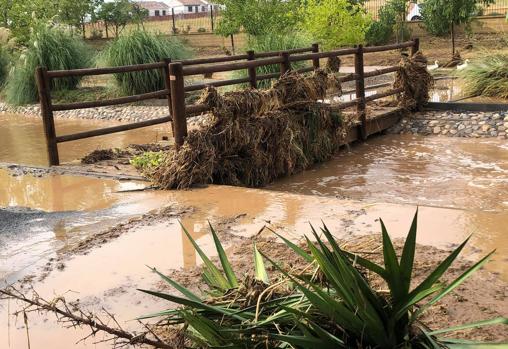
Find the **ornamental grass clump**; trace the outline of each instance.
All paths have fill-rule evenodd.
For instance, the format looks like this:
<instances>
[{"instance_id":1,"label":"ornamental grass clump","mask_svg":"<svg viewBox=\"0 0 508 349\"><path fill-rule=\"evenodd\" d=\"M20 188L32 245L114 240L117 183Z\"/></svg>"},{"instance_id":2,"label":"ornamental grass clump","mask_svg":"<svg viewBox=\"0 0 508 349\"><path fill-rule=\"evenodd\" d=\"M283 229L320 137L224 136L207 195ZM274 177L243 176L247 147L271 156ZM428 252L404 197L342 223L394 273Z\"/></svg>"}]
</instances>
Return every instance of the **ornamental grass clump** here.
<instances>
[{"instance_id":1,"label":"ornamental grass clump","mask_svg":"<svg viewBox=\"0 0 508 349\"><path fill-rule=\"evenodd\" d=\"M463 79L463 84L464 92L469 95L508 98L508 54L500 54L486 55L480 59L473 62L469 63L467 67L459 72L459 76Z\"/></svg>"},{"instance_id":2,"label":"ornamental grass clump","mask_svg":"<svg viewBox=\"0 0 508 349\"><path fill-rule=\"evenodd\" d=\"M108 46L99 58L99 64L104 66L113 67L142 64L159 62L167 58L174 60L186 59L191 56L190 52L181 40L175 37L168 38L161 35L157 35L141 30L136 30L124 36L121 36ZM124 95L132 95L145 93L165 89L165 84L163 75L160 69L153 69L139 72L123 73L114 75L116 83L120 91Z\"/></svg>"},{"instance_id":3,"label":"ornamental grass clump","mask_svg":"<svg viewBox=\"0 0 508 349\"><path fill-rule=\"evenodd\" d=\"M162 317L164 322L171 326L169 332L178 336L179 348L294 348L298 349L333 348L355 349L432 348L506 348L507 343L477 343L442 336L450 332L496 324L508 325L508 319L501 317L444 329L429 329L421 320L423 314L458 287L489 260L493 252L484 257L448 284L439 281L461 252L469 239L462 243L418 284L412 284L416 248L417 218L416 214L399 257L381 219L383 265L342 249L325 225L319 233L312 227L312 237L306 237L306 244L301 247L278 235L292 252L300 257L303 268L284 269L281 263L268 257L254 245L253 276L240 278L235 272L215 231L210 226L220 265L215 265L183 227L185 233L203 261L203 278L209 289L202 297L152 268L170 286L182 295L146 290L141 291L180 306L176 309L166 310L142 318ZM369 274L382 281L381 286L375 286ZM271 265L275 273L268 273L265 260Z\"/></svg>"},{"instance_id":4,"label":"ornamental grass clump","mask_svg":"<svg viewBox=\"0 0 508 349\"><path fill-rule=\"evenodd\" d=\"M85 68L90 66L91 60L90 51L79 36L75 36L66 30L56 27L51 27L44 24L33 29L27 47L21 55L19 61L12 70L6 86L6 99L8 103L15 105L20 105L38 102L38 93L36 85L35 74L36 68L39 66L45 67L49 70L63 70ZM71 77L67 78L63 78L51 79L51 90L60 91L76 89L80 81L80 77Z\"/></svg>"},{"instance_id":5,"label":"ornamental grass clump","mask_svg":"<svg viewBox=\"0 0 508 349\"><path fill-rule=\"evenodd\" d=\"M9 67L9 57L7 52L4 47L0 46L0 89L3 87L5 82L7 78Z\"/></svg>"}]
</instances>

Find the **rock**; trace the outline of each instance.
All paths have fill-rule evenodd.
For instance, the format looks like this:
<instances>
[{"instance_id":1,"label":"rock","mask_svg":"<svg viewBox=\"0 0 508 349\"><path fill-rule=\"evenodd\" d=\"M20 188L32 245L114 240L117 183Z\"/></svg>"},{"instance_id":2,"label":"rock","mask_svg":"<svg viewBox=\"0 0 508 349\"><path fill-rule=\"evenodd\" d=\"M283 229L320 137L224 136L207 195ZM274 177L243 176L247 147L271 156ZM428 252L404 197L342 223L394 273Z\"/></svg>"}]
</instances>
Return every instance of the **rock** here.
<instances>
[{"instance_id":1,"label":"rock","mask_svg":"<svg viewBox=\"0 0 508 349\"><path fill-rule=\"evenodd\" d=\"M491 126L487 124L486 124L482 126L481 129L483 132L488 132L490 130Z\"/></svg>"},{"instance_id":2,"label":"rock","mask_svg":"<svg viewBox=\"0 0 508 349\"><path fill-rule=\"evenodd\" d=\"M434 134L438 134L441 133L441 127L437 126L433 128L433 132Z\"/></svg>"}]
</instances>

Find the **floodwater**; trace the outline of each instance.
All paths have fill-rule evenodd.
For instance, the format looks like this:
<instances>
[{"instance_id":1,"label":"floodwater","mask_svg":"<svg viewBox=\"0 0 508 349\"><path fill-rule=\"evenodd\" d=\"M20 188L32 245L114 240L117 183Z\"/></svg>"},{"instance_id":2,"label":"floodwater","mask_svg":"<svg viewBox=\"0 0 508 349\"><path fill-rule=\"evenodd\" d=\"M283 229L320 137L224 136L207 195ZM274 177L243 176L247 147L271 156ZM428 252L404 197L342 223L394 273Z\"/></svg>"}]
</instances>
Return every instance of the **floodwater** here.
<instances>
[{"instance_id":1,"label":"floodwater","mask_svg":"<svg viewBox=\"0 0 508 349\"><path fill-rule=\"evenodd\" d=\"M46 166L48 163L42 122L40 118L0 113L0 162L4 162L40 166ZM72 142L60 143L59 148L60 159L62 163L73 161L79 159L94 150L128 146L130 144L141 144L159 141L164 137L170 135L170 127L169 123L139 129L116 133L109 135L89 138ZM68 119L55 118L55 126L57 135L65 135L78 132L119 125L119 122L111 121Z\"/></svg>"},{"instance_id":2,"label":"floodwater","mask_svg":"<svg viewBox=\"0 0 508 349\"><path fill-rule=\"evenodd\" d=\"M322 219L339 238L380 232L378 218L382 216L392 237L405 237L416 207L420 207L418 242L451 249L473 232L473 237L465 254L466 258L476 259L494 249L498 252L486 268L508 281L507 257L508 250L508 142L494 139L469 139L399 135L388 135L373 138L340 153L332 160L303 173L281 180L263 189L253 189L218 186L182 191L138 192L130 190L144 187L144 183L59 175L39 177L15 176L0 169L0 233L0 279L10 282L35 272L35 281L49 259L58 257L87 237L128 219L161 207L193 207L190 212L180 217L181 222L207 253L213 254L213 243L208 230L208 220L218 229L227 229L237 236L252 236L267 226L295 240L310 232L309 223L319 227ZM154 288L158 279L145 265L153 266L163 271L174 268L191 268L200 262L176 218L134 228L100 247L64 261L61 267L55 267L44 280L34 285L41 296L48 298L64 295L68 300L78 300L85 309L98 310L103 306L116 315L122 326L128 329L138 327L133 318L167 308L167 304L139 293L135 288ZM110 348L109 344L97 342L104 338L98 337L76 344L89 331L62 328L51 315L29 314L29 329L31 348ZM0 348L27 348L26 330L21 316L17 321L6 315L7 310L16 308L16 304L0 304ZM0 136L0 162L15 161L17 155L27 163L36 164L44 154L44 139L13 145L14 140L24 139L11 136L9 142ZM0 134L21 134L21 124L35 137L40 126L35 119L0 116ZM161 135L156 127L151 131L114 136L104 143L107 147L152 141ZM80 146L69 143L60 146L67 162L71 161L100 146L101 136ZM63 134L90 128L90 121L58 121ZM226 247L235 242L225 241Z\"/></svg>"}]
</instances>

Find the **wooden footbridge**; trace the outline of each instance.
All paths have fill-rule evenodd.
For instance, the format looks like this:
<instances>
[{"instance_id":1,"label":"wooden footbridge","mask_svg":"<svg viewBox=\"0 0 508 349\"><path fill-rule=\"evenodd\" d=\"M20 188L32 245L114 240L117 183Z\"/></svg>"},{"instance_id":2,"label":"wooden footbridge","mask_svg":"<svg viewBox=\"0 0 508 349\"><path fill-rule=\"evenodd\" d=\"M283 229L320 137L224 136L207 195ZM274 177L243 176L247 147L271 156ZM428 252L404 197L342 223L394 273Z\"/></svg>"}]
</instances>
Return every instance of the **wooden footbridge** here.
<instances>
[{"instance_id":1,"label":"wooden footbridge","mask_svg":"<svg viewBox=\"0 0 508 349\"><path fill-rule=\"evenodd\" d=\"M180 147L184 142L187 135L187 118L207 112L209 107L201 104L186 105L185 96L186 92L204 90L208 85L216 87L243 84L247 84L252 88L257 88L259 81L278 78L292 69L292 64L296 62L312 62L311 66L296 70L301 73L309 72L320 67L320 59L332 57L354 56L354 72L340 76L340 83L355 82L355 98L350 101L332 104L332 108L338 110L350 109L357 113L358 125L349 130L346 142L362 139L388 128L398 121L401 109L393 109L374 118L367 116L367 105L376 100L402 93L402 89L393 89L367 96L365 92L370 88L365 86L366 79L396 72L400 69L397 65L365 73L364 62L364 55L393 50L410 49L410 55L415 54L419 49L419 39L414 39L407 42L392 45L365 47L360 44L356 47L324 52L320 52L318 44L314 44L310 47L277 52L259 52L249 51L241 55L183 60L173 62L169 59L154 63L119 67L50 71L43 67L37 68L36 75L49 162L49 166L60 165L57 144L165 123L171 123L176 147ZM155 69L161 70L165 79L165 89L142 94L104 100L63 104L54 104L51 95L52 79L148 71ZM54 113L60 111L119 105L147 100L156 98L167 98L168 115L160 118L71 134L58 135L55 128ZM184 85L185 77L223 72L229 72L236 70L248 70L248 77L242 78L216 81L204 84ZM257 75L256 68L268 65L280 65L280 72L271 74Z\"/></svg>"}]
</instances>

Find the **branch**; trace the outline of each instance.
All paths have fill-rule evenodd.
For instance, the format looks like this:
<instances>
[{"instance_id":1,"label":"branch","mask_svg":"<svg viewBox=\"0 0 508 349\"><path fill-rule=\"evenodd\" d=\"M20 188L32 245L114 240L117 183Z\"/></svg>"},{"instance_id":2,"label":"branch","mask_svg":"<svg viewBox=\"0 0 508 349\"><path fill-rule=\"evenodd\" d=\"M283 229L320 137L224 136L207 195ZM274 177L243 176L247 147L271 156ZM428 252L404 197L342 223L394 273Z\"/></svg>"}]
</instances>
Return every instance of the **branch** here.
<instances>
[{"instance_id":1,"label":"branch","mask_svg":"<svg viewBox=\"0 0 508 349\"><path fill-rule=\"evenodd\" d=\"M71 326L75 327L82 326L87 326L91 328L91 334L84 338L83 340L95 335L96 333L102 331L114 337L105 341L112 341L116 344L118 339L124 339L123 346L130 345L148 345L156 348L169 349L173 349L175 346L164 342L150 330L139 334L134 334L122 329L112 314L105 311L108 316L113 320L117 327L115 328L107 326L102 320L92 314L86 314L80 310L71 310L67 305L64 298L60 297L50 302L43 299L34 292L33 298L29 298L20 291L12 287L0 291L1 299L15 299L28 304L27 308L23 309L23 315L30 311L44 311L56 314L59 321L64 320L70 322ZM147 338L151 334L156 339ZM62 303L62 307L57 307L58 303Z\"/></svg>"}]
</instances>

